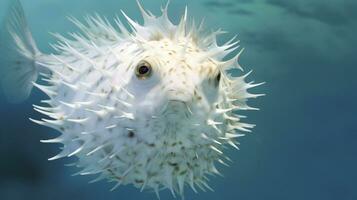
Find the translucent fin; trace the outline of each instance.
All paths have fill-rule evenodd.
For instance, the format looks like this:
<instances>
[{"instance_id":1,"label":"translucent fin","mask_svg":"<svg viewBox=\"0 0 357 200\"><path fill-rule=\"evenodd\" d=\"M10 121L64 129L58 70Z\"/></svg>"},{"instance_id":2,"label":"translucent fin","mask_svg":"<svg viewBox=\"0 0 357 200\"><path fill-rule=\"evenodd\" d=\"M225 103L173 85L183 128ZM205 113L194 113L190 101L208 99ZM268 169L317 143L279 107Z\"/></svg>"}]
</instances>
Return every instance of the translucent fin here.
<instances>
[{"instance_id":1,"label":"translucent fin","mask_svg":"<svg viewBox=\"0 0 357 200\"><path fill-rule=\"evenodd\" d=\"M32 82L36 82L38 75L38 69L36 65L36 60L41 54L37 47L28 27L22 6L19 0L14 0L11 5L8 13L4 22L5 27L2 29L5 33L1 33L0 48L0 78L2 87L5 95L10 102L15 103L19 103L27 99L30 94L33 87Z\"/></svg>"}]
</instances>

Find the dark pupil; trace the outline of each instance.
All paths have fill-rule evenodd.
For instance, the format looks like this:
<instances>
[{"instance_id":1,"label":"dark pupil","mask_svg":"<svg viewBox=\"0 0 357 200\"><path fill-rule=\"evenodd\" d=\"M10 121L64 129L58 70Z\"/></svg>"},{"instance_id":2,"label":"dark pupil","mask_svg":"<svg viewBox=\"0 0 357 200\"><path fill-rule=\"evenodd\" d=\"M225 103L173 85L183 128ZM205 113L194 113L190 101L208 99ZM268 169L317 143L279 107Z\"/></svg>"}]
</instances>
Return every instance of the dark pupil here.
<instances>
[{"instance_id":1,"label":"dark pupil","mask_svg":"<svg viewBox=\"0 0 357 200\"><path fill-rule=\"evenodd\" d=\"M219 73L216 78L217 81L220 81L221 75L221 73Z\"/></svg>"},{"instance_id":2,"label":"dark pupil","mask_svg":"<svg viewBox=\"0 0 357 200\"><path fill-rule=\"evenodd\" d=\"M146 66L140 66L138 72L139 70L139 74L143 74L141 75L148 73L149 72L149 68Z\"/></svg>"}]
</instances>

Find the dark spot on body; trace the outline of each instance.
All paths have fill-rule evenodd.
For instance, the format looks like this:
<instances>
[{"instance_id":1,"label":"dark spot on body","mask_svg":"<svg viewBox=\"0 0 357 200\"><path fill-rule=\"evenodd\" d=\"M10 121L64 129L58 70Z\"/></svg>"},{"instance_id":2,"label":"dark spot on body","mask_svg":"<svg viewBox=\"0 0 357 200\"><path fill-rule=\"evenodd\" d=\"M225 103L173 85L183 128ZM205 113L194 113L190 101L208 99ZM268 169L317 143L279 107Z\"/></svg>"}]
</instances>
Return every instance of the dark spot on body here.
<instances>
[{"instance_id":1,"label":"dark spot on body","mask_svg":"<svg viewBox=\"0 0 357 200\"><path fill-rule=\"evenodd\" d=\"M145 181L141 180L136 179L135 182L138 184L143 184L144 182Z\"/></svg>"},{"instance_id":2,"label":"dark spot on body","mask_svg":"<svg viewBox=\"0 0 357 200\"><path fill-rule=\"evenodd\" d=\"M191 164L189 162L185 163L187 164L188 168L192 168Z\"/></svg>"},{"instance_id":3,"label":"dark spot on body","mask_svg":"<svg viewBox=\"0 0 357 200\"><path fill-rule=\"evenodd\" d=\"M169 165L174 167L178 166L178 163L176 163L168 162Z\"/></svg>"},{"instance_id":4,"label":"dark spot on body","mask_svg":"<svg viewBox=\"0 0 357 200\"><path fill-rule=\"evenodd\" d=\"M133 131L129 131L128 134L129 139L130 138L134 138L135 137L135 133Z\"/></svg>"},{"instance_id":5,"label":"dark spot on body","mask_svg":"<svg viewBox=\"0 0 357 200\"><path fill-rule=\"evenodd\" d=\"M187 170L183 170L185 171L182 171L178 174L182 175L185 175L187 172Z\"/></svg>"}]
</instances>

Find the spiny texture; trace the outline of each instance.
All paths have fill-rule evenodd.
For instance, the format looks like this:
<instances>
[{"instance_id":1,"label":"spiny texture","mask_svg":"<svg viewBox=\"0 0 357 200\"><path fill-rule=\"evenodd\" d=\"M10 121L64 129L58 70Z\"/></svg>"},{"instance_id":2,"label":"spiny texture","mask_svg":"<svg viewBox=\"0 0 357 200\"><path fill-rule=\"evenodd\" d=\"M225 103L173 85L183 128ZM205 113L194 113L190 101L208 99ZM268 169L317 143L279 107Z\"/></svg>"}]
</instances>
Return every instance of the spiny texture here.
<instances>
[{"instance_id":1,"label":"spiny texture","mask_svg":"<svg viewBox=\"0 0 357 200\"><path fill-rule=\"evenodd\" d=\"M151 189L157 193L164 188L171 190L173 195L183 195L185 186L190 186L195 192L197 187L203 190L212 188L207 184L209 174L220 174L215 166L217 162L224 164L228 159L222 151L228 145L238 148L236 139L244 135L243 132L249 132L253 125L241 121L242 116L237 115L238 110L255 110L247 105L247 99L261 96L249 93L248 89L260 84L245 83L246 75L239 77L230 76L226 70L235 69L242 70L238 63L241 53L229 60L225 60L226 56L238 48L235 38L220 47L215 39L222 31L206 34L201 27L187 21L187 10L177 26L168 19L167 8L162 9L163 14L158 18L140 7L144 20L143 26L124 15L131 27L129 31L117 18L115 27L106 20L98 16L88 18L84 24L75 19L71 19L81 30L82 34L72 33L69 39L55 33L60 42L53 46L57 53L43 58L40 64L49 70L51 74L42 74L42 78L47 84L32 83L49 96L49 100L41 102L49 106L34 106L35 110L50 118L32 121L55 129L62 133L58 138L41 141L47 143L62 143L63 147L61 152L49 160L75 156L79 159L74 165L82 169L78 174L83 175L98 174L97 180L108 179L116 183L113 189L120 185L132 184L142 190ZM138 76L137 67L142 62L150 66L151 74L144 78ZM145 66L139 73L146 72Z\"/></svg>"}]
</instances>

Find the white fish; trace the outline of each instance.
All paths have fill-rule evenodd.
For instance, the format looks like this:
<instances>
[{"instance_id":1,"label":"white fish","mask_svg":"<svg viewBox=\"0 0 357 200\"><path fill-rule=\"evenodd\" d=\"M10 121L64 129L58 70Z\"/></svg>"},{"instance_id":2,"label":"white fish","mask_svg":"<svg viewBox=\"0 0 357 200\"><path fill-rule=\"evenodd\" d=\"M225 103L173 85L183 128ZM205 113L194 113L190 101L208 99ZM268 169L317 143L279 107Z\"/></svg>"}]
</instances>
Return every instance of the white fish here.
<instances>
[{"instance_id":1,"label":"white fish","mask_svg":"<svg viewBox=\"0 0 357 200\"><path fill-rule=\"evenodd\" d=\"M240 77L232 77L227 70L243 70L238 63L242 50L232 59L226 59L227 55L240 48L234 38L221 46L217 45L216 38L222 31L207 34L202 27L188 21L187 8L178 25L173 24L168 17L168 7L162 8L162 16L156 17L138 4L144 19L144 25L135 22L122 12L132 29L128 30L119 19L115 20L116 26L111 25L107 19L98 16L88 17L84 24L75 19L70 19L82 32L72 34L68 38L54 33L59 42L53 46L55 53L48 55L43 53L37 48L27 25L20 2L16 1L8 17L7 27L18 53L2 70L1 79L4 92L11 102L21 102L29 96L34 85L49 97L39 105L35 105L34 109L48 117L40 120L30 119L35 123L57 129L61 134L58 138L41 141L45 143L63 143L62 152L48 160L74 156L78 158L75 165L81 169L79 175L100 175L96 180L107 179L116 183L114 188L120 185L133 184L136 188L153 190L158 194L159 190L166 188L183 197L185 186L190 186L195 192L197 187L203 190L212 188L206 183L210 174L220 174L216 167L217 163L225 164L226 157L224 147L228 145L238 148L236 139L248 132L254 126L241 121L242 116L236 114L240 110L256 110L247 105L247 100L261 95L249 93L247 90L261 84L247 83L245 79L249 73Z\"/></svg>"}]
</instances>

